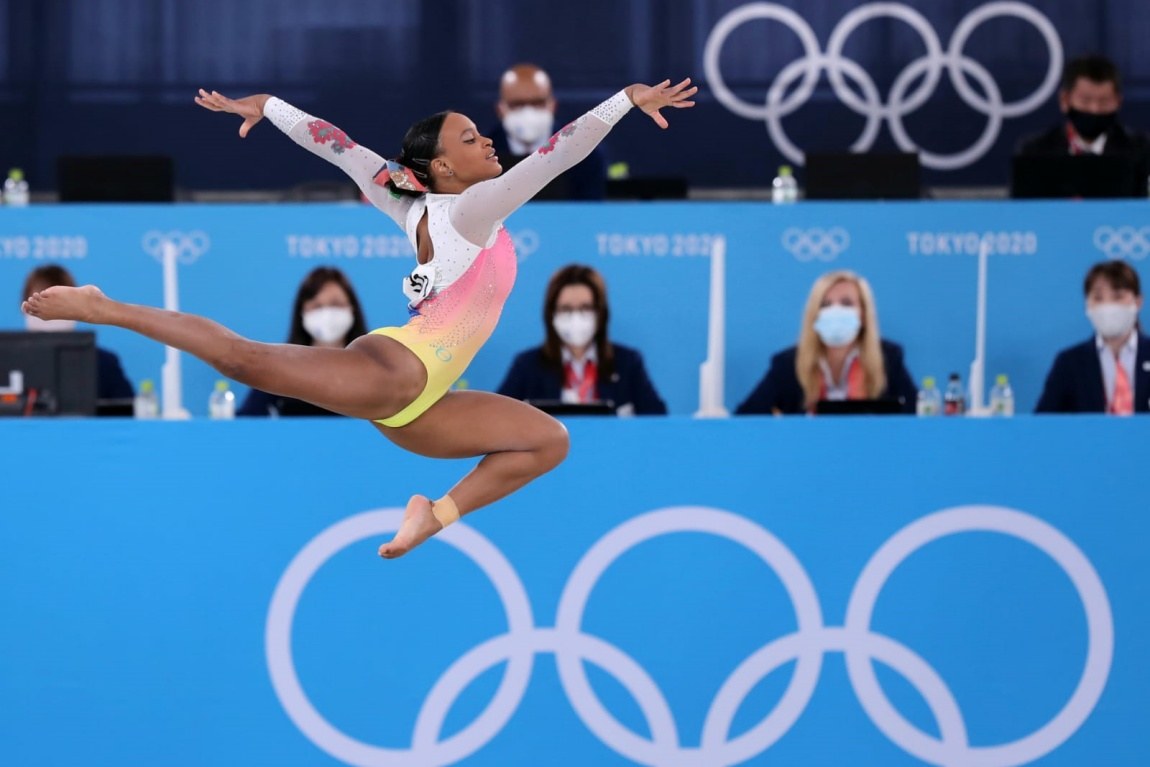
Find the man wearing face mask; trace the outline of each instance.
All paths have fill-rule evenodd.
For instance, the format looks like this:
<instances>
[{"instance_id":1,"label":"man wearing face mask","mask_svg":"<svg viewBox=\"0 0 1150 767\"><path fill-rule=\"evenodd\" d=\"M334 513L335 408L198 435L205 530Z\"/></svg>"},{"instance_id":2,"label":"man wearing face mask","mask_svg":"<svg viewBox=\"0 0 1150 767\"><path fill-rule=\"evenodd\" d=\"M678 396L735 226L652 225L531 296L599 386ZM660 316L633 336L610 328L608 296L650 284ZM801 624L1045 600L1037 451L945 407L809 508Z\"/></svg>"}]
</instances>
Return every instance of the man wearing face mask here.
<instances>
[{"instance_id":1,"label":"man wearing face mask","mask_svg":"<svg viewBox=\"0 0 1150 767\"><path fill-rule=\"evenodd\" d=\"M1023 141L1017 150L1020 155L1113 155L1128 154L1138 160L1144 159L1150 145L1145 136L1130 130L1117 121L1122 99L1120 75L1114 63L1101 55L1088 55L1071 60L1065 66L1058 98L1060 110L1065 117L1064 121L1046 132Z\"/></svg>"},{"instance_id":2,"label":"man wearing face mask","mask_svg":"<svg viewBox=\"0 0 1150 767\"><path fill-rule=\"evenodd\" d=\"M505 172L548 143L554 133L563 126L555 123L556 104L550 79L545 71L533 64L522 63L509 68L501 77L496 111L501 123L488 133ZM606 179L605 161L598 146L588 157L548 184L533 200L601 200L605 197Z\"/></svg>"},{"instance_id":3,"label":"man wearing face mask","mask_svg":"<svg viewBox=\"0 0 1150 767\"><path fill-rule=\"evenodd\" d=\"M103 348L97 348L97 401L107 402L131 400L135 395L134 389L124 373L118 355ZM75 287L76 283L71 273L64 267L54 264L48 264L37 268L30 272L25 281L21 299L21 303L34 293L59 285ZM25 314L25 329L30 332L71 332L77 329L74 320L44 320Z\"/></svg>"},{"instance_id":4,"label":"man wearing face mask","mask_svg":"<svg viewBox=\"0 0 1150 767\"><path fill-rule=\"evenodd\" d=\"M1140 330L1138 318L1143 302L1138 274L1127 262L1114 260L1096 264L1087 273L1084 283L1086 315L1095 331L1094 338L1059 353L1048 375L1036 411L1040 413L1074 413L1089 412L1128 415L1150 411L1150 341Z\"/></svg>"},{"instance_id":5,"label":"man wearing face mask","mask_svg":"<svg viewBox=\"0 0 1150 767\"><path fill-rule=\"evenodd\" d=\"M667 409L648 376L641 354L636 350L610 341L608 334L609 309L605 282L600 274L589 266L574 264L562 268L553 275L546 290L543 313L545 336L544 345L518 354L497 393L530 402L560 402L571 405L607 404L620 415L666 415Z\"/></svg>"},{"instance_id":6,"label":"man wearing face mask","mask_svg":"<svg viewBox=\"0 0 1150 767\"><path fill-rule=\"evenodd\" d=\"M917 390L905 365L902 347L880 336L877 309L869 282L851 271L840 270L824 274L815 281L806 302L797 345L774 354L764 377L736 410L736 414L815 414L821 402L868 401L885 401L891 410L913 414Z\"/></svg>"}]
</instances>

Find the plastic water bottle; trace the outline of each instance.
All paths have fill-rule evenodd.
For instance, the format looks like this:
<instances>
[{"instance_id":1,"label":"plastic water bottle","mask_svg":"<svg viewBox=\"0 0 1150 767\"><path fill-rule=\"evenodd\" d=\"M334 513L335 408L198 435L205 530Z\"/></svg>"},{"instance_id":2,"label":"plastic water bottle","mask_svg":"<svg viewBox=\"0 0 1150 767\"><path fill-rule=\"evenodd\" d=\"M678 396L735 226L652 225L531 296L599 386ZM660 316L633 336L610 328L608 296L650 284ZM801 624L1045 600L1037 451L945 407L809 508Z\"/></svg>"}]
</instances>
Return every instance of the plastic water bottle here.
<instances>
[{"instance_id":1,"label":"plastic water bottle","mask_svg":"<svg viewBox=\"0 0 1150 767\"><path fill-rule=\"evenodd\" d=\"M1006 375L998 375L989 395L989 405L992 416L1009 417L1014 416L1014 396Z\"/></svg>"},{"instance_id":2,"label":"plastic water bottle","mask_svg":"<svg viewBox=\"0 0 1150 767\"><path fill-rule=\"evenodd\" d=\"M959 373L952 373L949 377L948 383L944 395L944 406L943 410L944 414L950 416L963 415L965 411L965 394Z\"/></svg>"},{"instance_id":3,"label":"plastic water bottle","mask_svg":"<svg viewBox=\"0 0 1150 767\"><path fill-rule=\"evenodd\" d=\"M133 414L136 419L146 419L151 420L159 418L160 410L158 395L152 380L149 379L142 381L133 402Z\"/></svg>"},{"instance_id":4,"label":"plastic water bottle","mask_svg":"<svg viewBox=\"0 0 1150 767\"><path fill-rule=\"evenodd\" d=\"M29 187L21 168L12 168L9 173L8 177L4 183L3 200L6 205L16 207L28 206L30 196Z\"/></svg>"},{"instance_id":5,"label":"plastic water bottle","mask_svg":"<svg viewBox=\"0 0 1150 767\"><path fill-rule=\"evenodd\" d=\"M798 198L798 190L797 181L794 176L792 167L788 165L781 165L778 170L778 175L772 180L772 202L776 204L787 204L796 202Z\"/></svg>"},{"instance_id":6,"label":"plastic water bottle","mask_svg":"<svg viewBox=\"0 0 1150 767\"><path fill-rule=\"evenodd\" d=\"M923 385L917 395L916 412L917 416L936 416L940 414L942 409L942 394L937 387L935 377L928 376L923 379Z\"/></svg>"},{"instance_id":7,"label":"plastic water bottle","mask_svg":"<svg viewBox=\"0 0 1150 767\"><path fill-rule=\"evenodd\" d=\"M230 390L228 381L220 380L215 383L215 388L209 399L209 417L214 420L229 420L235 418L235 394Z\"/></svg>"}]
</instances>

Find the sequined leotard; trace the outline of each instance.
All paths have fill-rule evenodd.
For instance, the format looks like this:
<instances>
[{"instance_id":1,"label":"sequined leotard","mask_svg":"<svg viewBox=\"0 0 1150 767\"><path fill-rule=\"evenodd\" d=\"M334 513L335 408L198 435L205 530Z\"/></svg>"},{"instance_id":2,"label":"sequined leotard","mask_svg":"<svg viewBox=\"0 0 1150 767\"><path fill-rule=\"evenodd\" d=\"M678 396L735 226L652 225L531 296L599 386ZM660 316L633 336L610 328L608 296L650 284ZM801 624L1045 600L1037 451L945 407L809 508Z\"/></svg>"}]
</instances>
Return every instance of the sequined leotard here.
<instances>
[{"instance_id":1,"label":"sequined leotard","mask_svg":"<svg viewBox=\"0 0 1150 767\"><path fill-rule=\"evenodd\" d=\"M381 156L355 143L343 131L274 97L266 102L263 114L299 145L342 168L357 184L369 200L401 226L418 254L417 227L426 214L434 257L405 278L405 292L412 296L412 286L427 281L427 286L409 305L414 315L406 325L371 331L393 338L415 353L427 369L427 382L422 394L396 414L378 422L394 428L411 423L446 394L493 332L515 279L516 259L511 239L503 225L503 220L562 172L584 159L633 105L622 91L556 133L545 146L500 177L473 185L461 194L428 193L418 198L398 195L373 180L385 162Z\"/></svg>"}]
</instances>

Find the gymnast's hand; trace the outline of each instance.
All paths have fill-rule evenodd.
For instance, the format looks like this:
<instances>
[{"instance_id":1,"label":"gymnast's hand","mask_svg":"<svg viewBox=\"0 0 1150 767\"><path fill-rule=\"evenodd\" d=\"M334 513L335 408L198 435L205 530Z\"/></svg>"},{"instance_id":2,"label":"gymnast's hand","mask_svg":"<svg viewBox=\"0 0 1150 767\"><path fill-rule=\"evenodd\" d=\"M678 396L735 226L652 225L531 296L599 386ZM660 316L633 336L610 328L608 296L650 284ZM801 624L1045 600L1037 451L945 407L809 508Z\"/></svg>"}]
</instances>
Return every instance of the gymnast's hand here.
<instances>
[{"instance_id":1,"label":"gymnast's hand","mask_svg":"<svg viewBox=\"0 0 1150 767\"><path fill-rule=\"evenodd\" d=\"M271 97L267 94L258 94L234 100L226 97L216 91L208 92L203 89L199 89L199 95L195 97L195 102L205 108L213 111L237 114L245 119L239 130L240 137L245 138L250 130L264 117L263 110L266 101Z\"/></svg>"},{"instance_id":2,"label":"gymnast's hand","mask_svg":"<svg viewBox=\"0 0 1150 767\"><path fill-rule=\"evenodd\" d=\"M697 86L688 87L692 83L689 77L677 84L672 86L669 79L654 86L648 86L644 84L635 84L627 87L625 91L633 104L651 117L660 128L666 129L669 125L659 111L663 107L682 108L694 107L695 103L689 99L698 92Z\"/></svg>"}]
</instances>

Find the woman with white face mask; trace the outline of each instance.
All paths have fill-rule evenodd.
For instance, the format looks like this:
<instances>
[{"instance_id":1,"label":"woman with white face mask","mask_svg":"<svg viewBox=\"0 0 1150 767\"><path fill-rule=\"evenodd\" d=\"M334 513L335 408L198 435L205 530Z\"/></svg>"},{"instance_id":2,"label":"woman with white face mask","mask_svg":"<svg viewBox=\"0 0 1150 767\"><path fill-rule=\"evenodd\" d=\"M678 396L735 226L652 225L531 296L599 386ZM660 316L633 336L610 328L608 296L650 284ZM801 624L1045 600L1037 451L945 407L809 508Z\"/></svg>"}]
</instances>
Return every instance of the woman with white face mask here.
<instances>
[{"instance_id":1,"label":"woman with white face mask","mask_svg":"<svg viewBox=\"0 0 1150 767\"><path fill-rule=\"evenodd\" d=\"M1115 260L1094 264L1084 279L1085 313L1094 330L1094 338L1059 352L1048 375L1035 412L1063 413L1090 412L1124 415L1147 412L1150 407L1150 341L1141 331L1138 316L1143 304L1139 276L1129 263Z\"/></svg>"},{"instance_id":2,"label":"woman with white face mask","mask_svg":"<svg viewBox=\"0 0 1150 767\"><path fill-rule=\"evenodd\" d=\"M876 307L870 287L865 279L849 271L837 271L823 275L814 283L806 304L798 344L775 355L765 376L736 412L740 414L785 414L814 413L819 401L882 400L894 402L898 410L905 413L914 413L916 394L915 385L905 366L901 346L880 337Z\"/></svg>"},{"instance_id":3,"label":"woman with white face mask","mask_svg":"<svg viewBox=\"0 0 1150 767\"><path fill-rule=\"evenodd\" d=\"M607 404L621 415L665 414L668 410L650 380L639 351L610 341L608 337L609 310L605 283L601 275L589 266L574 264L562 268L553 275L546 291L543 311L545 338L544 345L518 354L497 392L506 396L542 404L560 402L569 405Z\"/></svg>"},{"instance_id":4,"label":"woman with white face mask","mask_svg":"<svg viewBox=\"0 0 1150 767\"><path fill-rule=\"evenodd\" d=\"M329 267L317 267L305 276L299 287L293 304L291 324L287 343L315 347L344 348L355 339L367 333L366 321L359 300L349 280L341 270ZM244 416L331 416L337 414L301 400L272 395L260 390L252 389L237 412Z\"/></svg>"}]
</instances>

